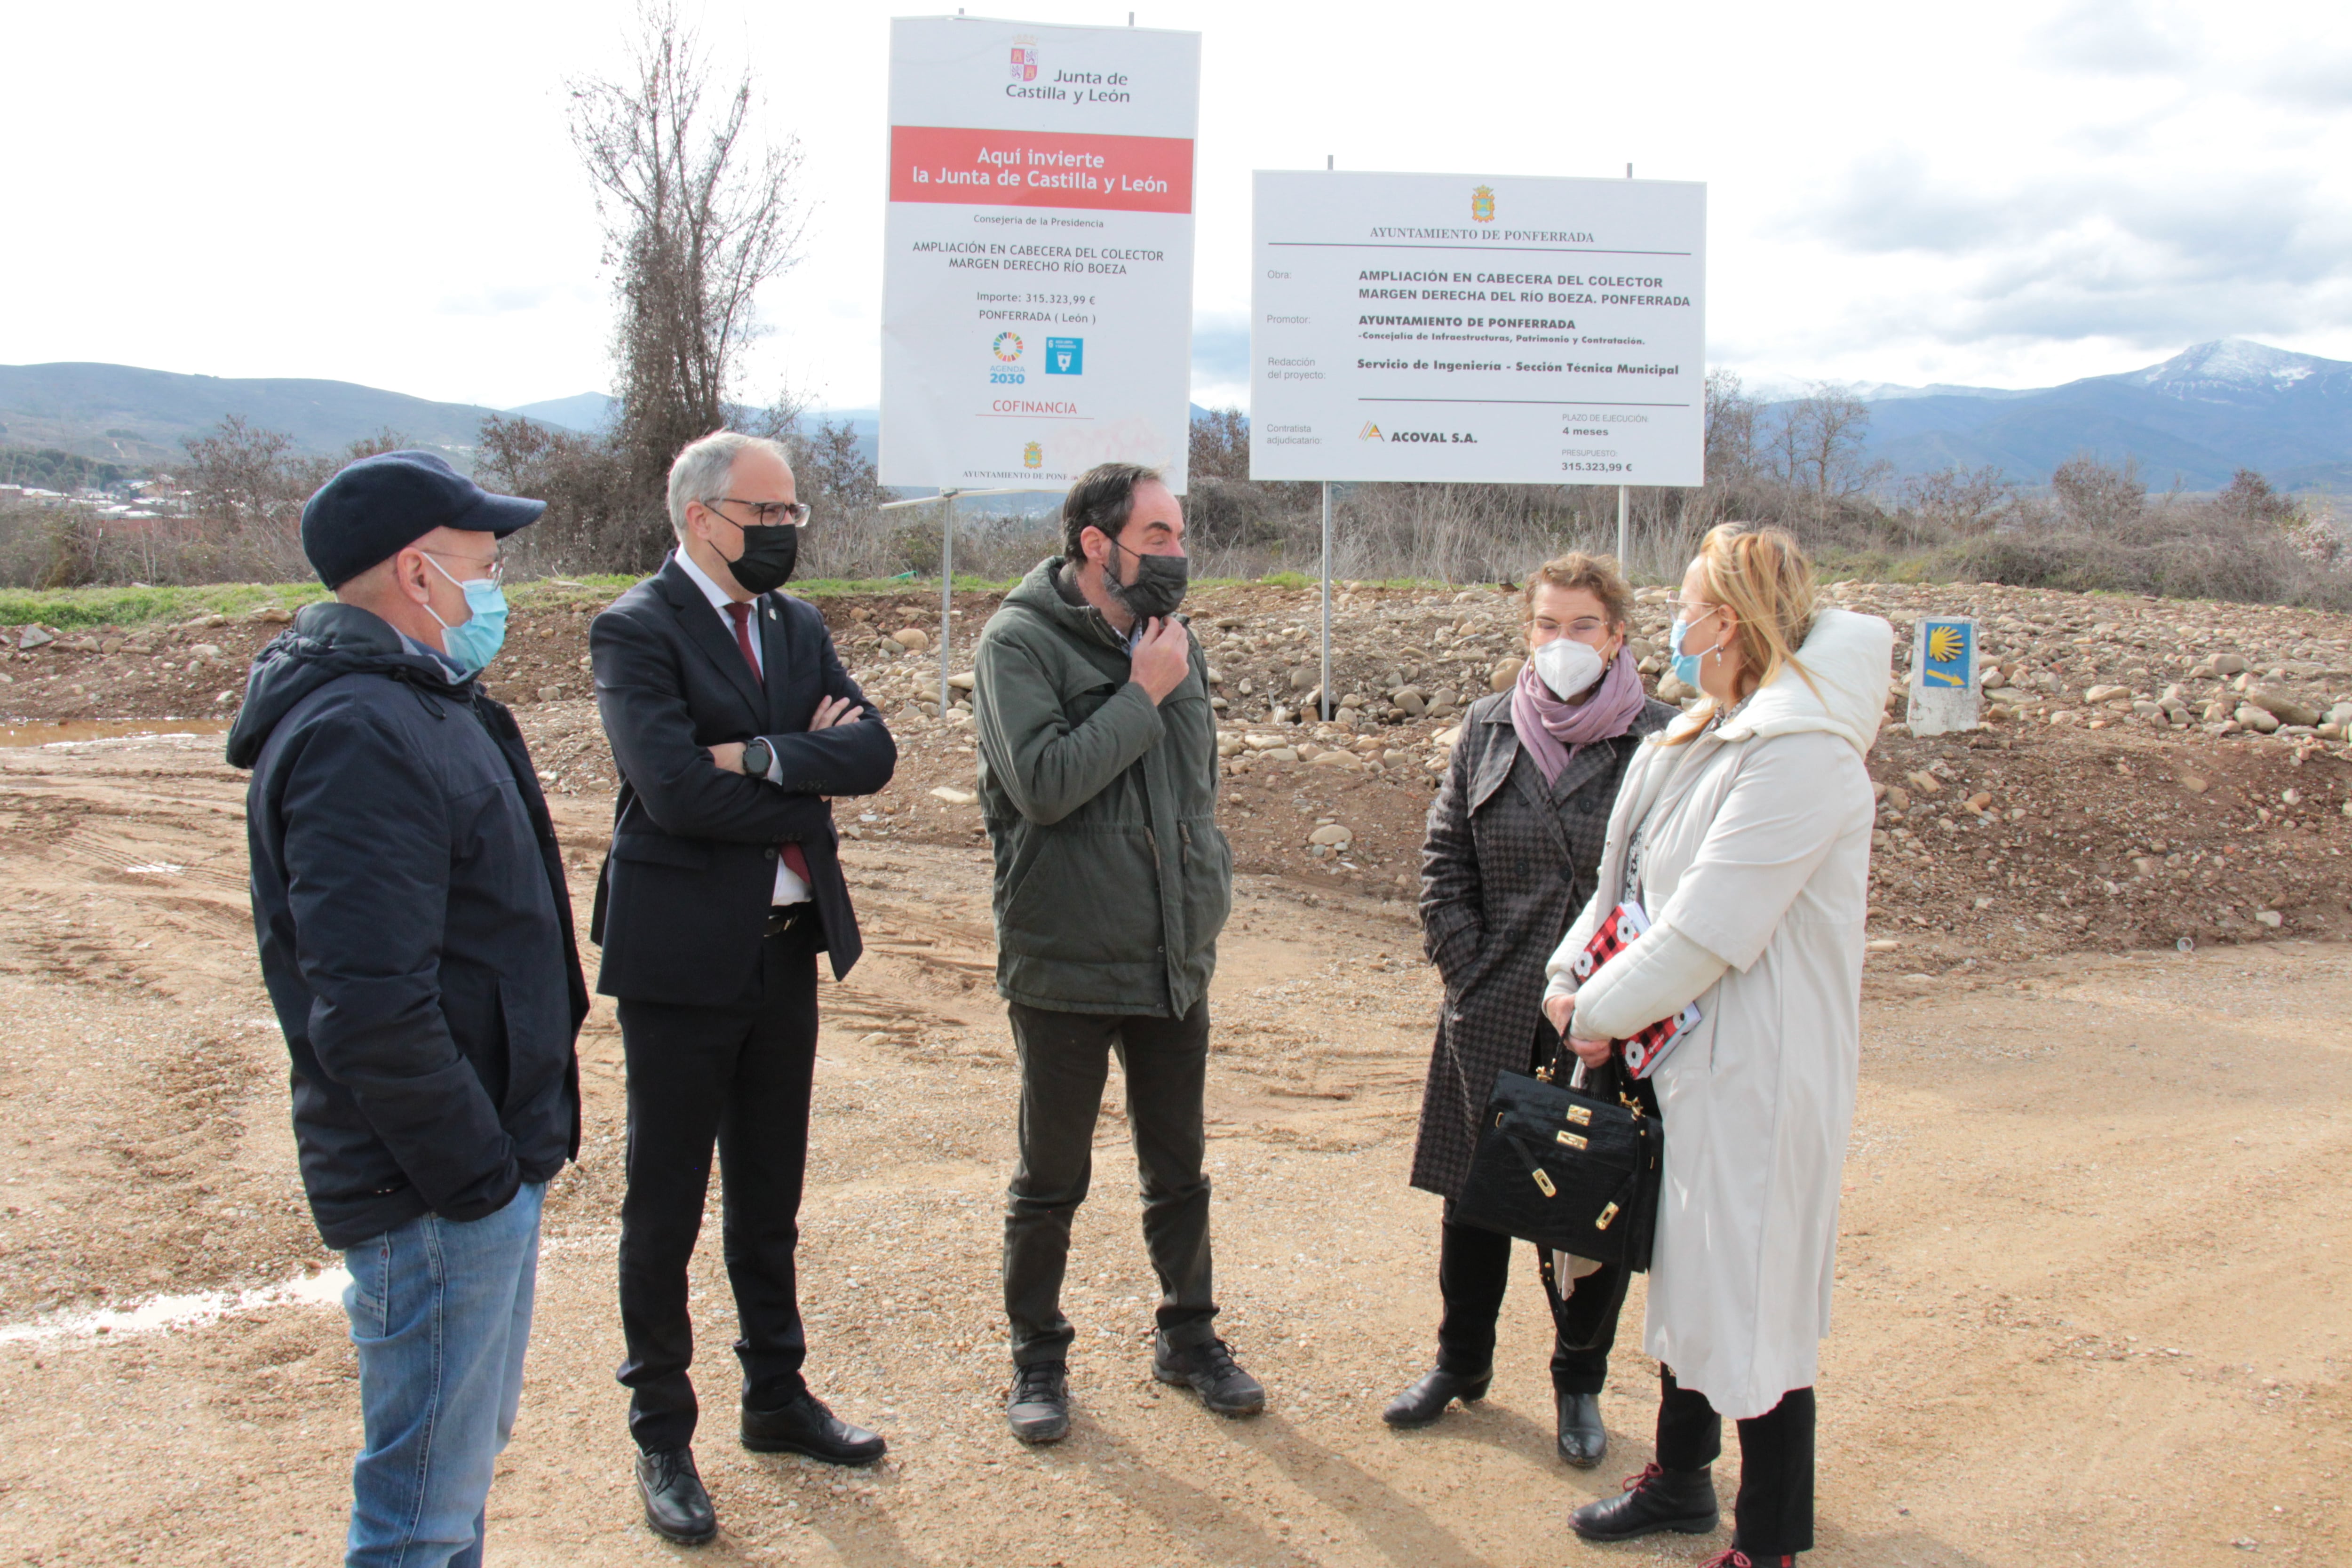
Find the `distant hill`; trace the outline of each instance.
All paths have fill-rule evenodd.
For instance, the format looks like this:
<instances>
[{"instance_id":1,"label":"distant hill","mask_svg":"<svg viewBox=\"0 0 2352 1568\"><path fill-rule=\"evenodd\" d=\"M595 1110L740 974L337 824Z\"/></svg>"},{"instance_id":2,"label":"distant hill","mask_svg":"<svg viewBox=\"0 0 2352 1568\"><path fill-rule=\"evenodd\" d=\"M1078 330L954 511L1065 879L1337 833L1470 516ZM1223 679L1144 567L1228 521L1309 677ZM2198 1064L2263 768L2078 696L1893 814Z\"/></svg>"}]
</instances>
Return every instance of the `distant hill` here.
<instances>
[{"instance_id":1,"label":"distant hill","mask_svg":"<svg viewBox=\"0 0 2352 1568\"><path fill-rule=\"evenodd\" d=\"M2070 458L2087 451L2114 463L2135 458L2150 486L2212 489L2226 485L2240 466L2258 470L2283 489L2352 489L2352 364L2234 339L2202 343L2146 369L2028 390L1872 385L1853 389L1872 405L1867 455L1888 461L1901 474L1923 473L1950 466L1994 466L2021 482L2041 482Z\"/></svg>"},{"instance_id":2,"label":"distant hill","mask_svg":"<svg viewBox=\"0 0 2352 1568\"><path fill-rule=\"evenodd\" d=\"M91 458L143 465L166 464L183 456L182 438L238 414L257 426L283 432L308 452L331 453L389 426L418 444L469 458L482 418L494 411L473 405L437 402L343 382L289 378L231 379L105 364L71 363L0 367L0 441L14 446L54 447Z\"/></svg>"},{"instance_id":3,"label":"distant hill","mask_svg":"<svg viewBox=\"0 0 2352 1568\"><path fill-rule=\"evenodd\" d=\"M519 416L583 434L595 434L604 428L612 415L615 400L602 393L588 392L560 398L544 400L502 410L509 415Z\"/></svg>"}]
</instances>

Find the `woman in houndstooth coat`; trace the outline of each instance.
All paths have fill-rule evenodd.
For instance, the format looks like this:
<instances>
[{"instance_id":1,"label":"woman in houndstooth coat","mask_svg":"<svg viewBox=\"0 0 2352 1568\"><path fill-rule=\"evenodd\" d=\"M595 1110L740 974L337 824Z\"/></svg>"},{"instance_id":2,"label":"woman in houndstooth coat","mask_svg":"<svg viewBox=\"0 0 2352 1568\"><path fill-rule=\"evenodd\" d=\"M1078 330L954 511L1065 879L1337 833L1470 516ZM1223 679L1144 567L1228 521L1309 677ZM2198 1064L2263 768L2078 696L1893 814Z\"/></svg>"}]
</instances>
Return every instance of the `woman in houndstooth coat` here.
<instances>
[{"instance_id":1,"label":"woman in houndstooth coat","mask_svg":"<svg viewBox=\"0 0 2352 1568\"><path fill-rule=\"evenodd\" d=\"M1548 563L1529 578L1522 607L1530 658L1512 689L1479 700L1468 711L1427 823L1421 900L1425 951L1444 979L1445 994L1423 1101L1411 1184L1447 1200L1441 1233L1440 1285L1444 1302L1436 1367L1392 1400L1383 1418L1395 1426L1434 1421L1453 1399L1480 1399L1491 1380L1496 1320L1507 1283L1510 1238L1451 1221L1452 1206L1466 1178L1480 1120L1498 1070L1528 1070L1538 1022L1546 958L1593 889L1612 805L1630 755L1678 710L1645 696L1626 647L1633 593L1611 561L1575 553ZM1561 1457L1580 1468L1598 1464L1607 1448L1598 1405L1623 1281L1610 1269L1578 1282L1552 1356Z\"/></svg>"}]
</instances>

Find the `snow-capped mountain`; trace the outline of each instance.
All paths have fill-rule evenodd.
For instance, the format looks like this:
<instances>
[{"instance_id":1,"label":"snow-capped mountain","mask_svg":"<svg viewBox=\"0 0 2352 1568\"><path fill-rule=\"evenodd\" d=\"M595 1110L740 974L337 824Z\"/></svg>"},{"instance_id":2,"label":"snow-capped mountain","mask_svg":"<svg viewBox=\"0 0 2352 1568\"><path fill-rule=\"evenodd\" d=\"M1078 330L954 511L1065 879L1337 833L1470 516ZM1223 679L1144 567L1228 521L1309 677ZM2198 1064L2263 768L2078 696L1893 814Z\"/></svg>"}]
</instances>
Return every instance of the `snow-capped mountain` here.
<instances>
[{"instance_id":1,"label":"snow-capped mountain","mask_svg":"<svg viewBox=\"0 0 2352 1568\"><path fill-rule=\"evenodd\" d=\"M2238 467L2260 470L2275 484L2352 491L2352 364L2239 339L2199 343L2154 366L2047 387L2022 390L1874 384L1851 389L1871 404L1869 455L1890 462L1897 473L1922 473L1951 466L1993 466L2021 481L2041 482L2058 465L2084 451L2113 462L2135 458L2151 485L2209 489L2226 484Z\"/></svg>"}]
</instances>

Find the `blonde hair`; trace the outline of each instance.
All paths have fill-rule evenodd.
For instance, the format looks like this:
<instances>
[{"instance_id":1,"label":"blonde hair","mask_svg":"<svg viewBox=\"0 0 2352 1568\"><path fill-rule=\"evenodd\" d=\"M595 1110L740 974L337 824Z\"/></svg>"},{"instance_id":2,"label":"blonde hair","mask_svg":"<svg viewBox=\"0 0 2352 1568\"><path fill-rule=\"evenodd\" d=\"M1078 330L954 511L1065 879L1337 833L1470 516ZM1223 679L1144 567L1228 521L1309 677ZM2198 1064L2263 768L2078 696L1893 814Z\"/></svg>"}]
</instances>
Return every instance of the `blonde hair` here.
<instances>
[{"instance_id":1,"label":"blonde hair","mask_svg":"<svg viewBox=\"0 0 2352 1568\"><path fill-rule=\"evenodd\" d=\"M1730 651L1738 658L1745 694L1769 682L1791 667L1820 695L1796 657L1811 629L1816 608L1816 587L1812 567L1788 530L1728 521L1712 528L1703 541L1697 556L1710 601L1729 610L1736 619ZM1695 714L1699 721L1664 743L1681 744L1696 737L1714 713L1713 699Z\"/></svg>"},{"instance_id":2,"label":"blonde hair","mask_svg":"<svg viewBox=\"0 0 2352 1568\"><path fill-rule=\"evenodd\" d=\"M1624 627L1631 618L1633 590L1612 558L1571 552L1545 562L1531 574L1522 591L1521 622L1523 629L1534 622L1533 598L1538 587L1548 585L1563 590L1589 592L1603 607L1605 617L1613 630Z\"/></svg>"}]
</instances>

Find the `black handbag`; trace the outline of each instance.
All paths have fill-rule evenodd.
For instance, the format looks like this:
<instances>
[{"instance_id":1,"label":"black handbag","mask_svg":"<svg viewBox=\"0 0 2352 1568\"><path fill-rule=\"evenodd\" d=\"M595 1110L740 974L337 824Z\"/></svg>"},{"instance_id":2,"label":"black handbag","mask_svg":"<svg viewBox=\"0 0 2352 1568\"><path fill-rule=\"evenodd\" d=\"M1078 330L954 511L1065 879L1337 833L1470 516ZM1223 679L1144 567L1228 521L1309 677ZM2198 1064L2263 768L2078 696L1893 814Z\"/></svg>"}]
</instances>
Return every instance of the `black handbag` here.
<instances>
[{"instance_id":1,"label":"black handbag","mask_svg":"<svg viewBox=\"0 0 2352 1568\"><path fill-rule=\"evenodd\" d=\"M1450 1215L1454 1221L1531 1241L1539 1247L1645 1272L1650 1265L1663 1165L1664 1126L1627 1097L1615 1103L1573 1090L1556 1081L1563 1052L1548 1022L1539 1026L1538 1039L1549 1041L1549 1062L1533 1076L1508 1070L1498 1072L1484 1115L1467 1180Z\"/></svg>"}]
</instances>

